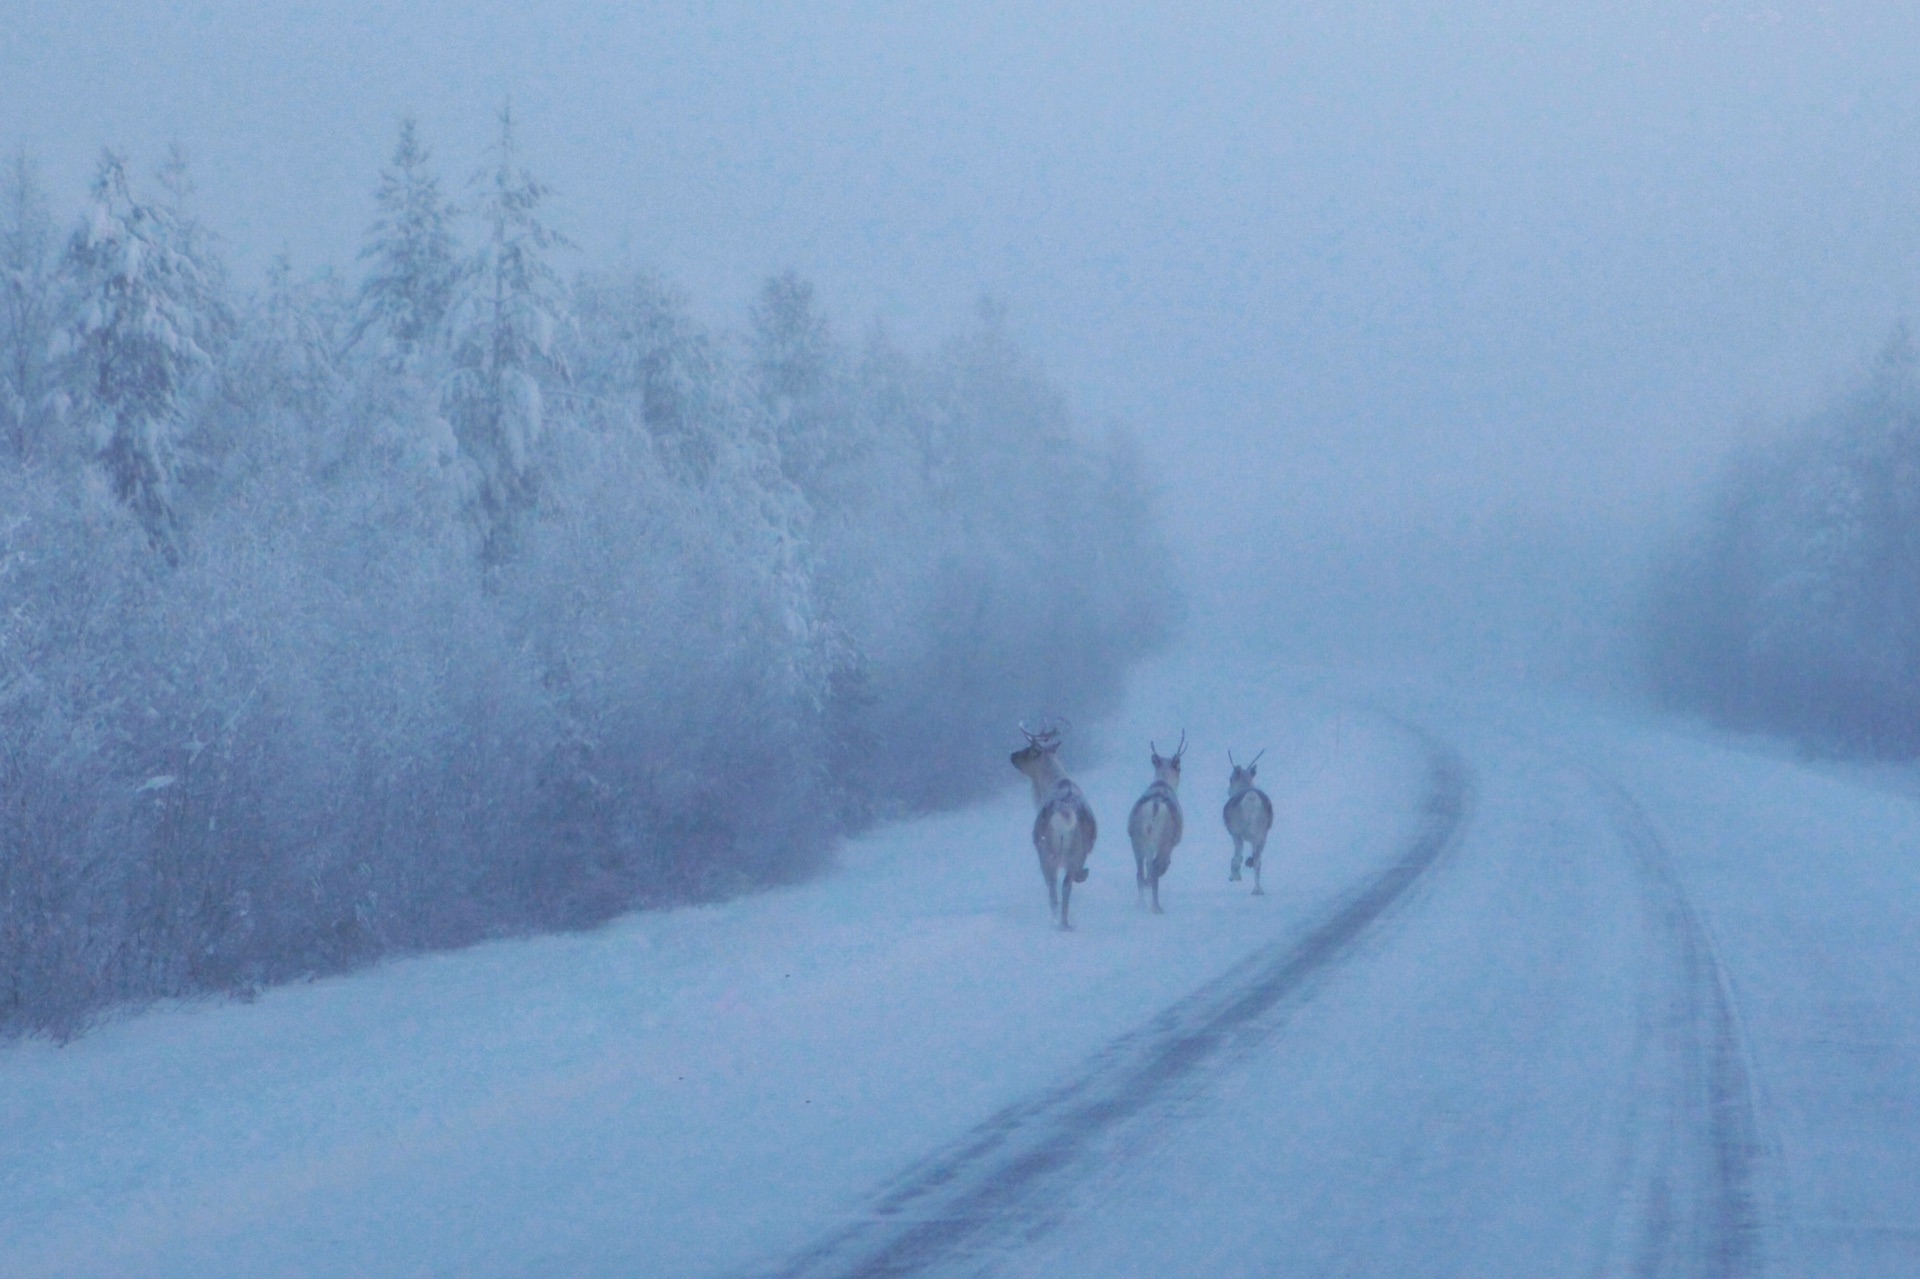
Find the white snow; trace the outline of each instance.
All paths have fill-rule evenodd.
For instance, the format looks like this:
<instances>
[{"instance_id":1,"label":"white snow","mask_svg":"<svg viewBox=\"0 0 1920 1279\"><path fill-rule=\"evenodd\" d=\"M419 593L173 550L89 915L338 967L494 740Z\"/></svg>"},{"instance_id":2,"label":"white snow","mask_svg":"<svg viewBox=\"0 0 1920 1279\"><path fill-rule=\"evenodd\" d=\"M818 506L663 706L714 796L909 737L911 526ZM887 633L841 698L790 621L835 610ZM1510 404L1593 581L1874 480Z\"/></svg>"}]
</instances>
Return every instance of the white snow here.
<instances>
[{"instance_id":1,"label":"white snow","mask_svg":"<svg viewBox=\"0 0 1920 1279\"><path fill-rule=\"evenodd\" d=\"M1224 1062L1175 1105L1119 1130L1062 1193L1062 1216L1045 1235L974 1259L1013 1274L1627 1274L1651 1245L1661 1171L1697 1169L1663 998L1678 988L1658 895L1626 853L1611 787L1644 808L1716 954L1735 1016L1758 1142L1746 1180L1754 1239L1720 1273L1883 1275L1920 1271L1920 804L1898 787L1558 701L1188 658L1145 675L1097 767L1069 739L1064 757L1104 823L1070 936L1049 926L1024 783L975 808L881 830L846 847L836 872L808 885L710 907L633 916L596 932L491 945L266 993L253 1003L159 1008L115 1021L64 1047L33 1041L0 1050L0 1275L730 1275L764 1270L868 1210L876 1186L1006 1105L1074 1076L1095 1052L1264 943L1297 935L1402 846L1423 801L1426 749L1389 711L1453 746L1471 769L1475 794L1461 844L1297 1004L1260 1050ZM1123 816L1150 779L1146 743L1186 728L1192 741L1181 789L1187 833L1163 885L1164 918L1137 910ZM1263 900L1226 881L1225 756L1265 747L1261 775L1278 811ZM1707 1228L1678 1203L1674 1231Z\"/></svg>"}]
</instances>

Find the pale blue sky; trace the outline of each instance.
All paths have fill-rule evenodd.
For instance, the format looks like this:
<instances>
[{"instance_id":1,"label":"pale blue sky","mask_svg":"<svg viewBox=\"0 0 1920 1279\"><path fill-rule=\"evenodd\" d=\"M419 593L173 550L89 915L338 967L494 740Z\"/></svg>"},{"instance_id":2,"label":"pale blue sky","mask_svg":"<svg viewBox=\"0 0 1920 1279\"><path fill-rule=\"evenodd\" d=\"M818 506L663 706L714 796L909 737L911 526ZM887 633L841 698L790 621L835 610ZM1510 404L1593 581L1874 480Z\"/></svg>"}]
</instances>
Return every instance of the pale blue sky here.
<instances>
[{"instance_id":1,"label":"pale blue sky","mask_svg":"<svg viewBox=\"0 0 1920 1279\"><path fill-rule=\"evenodd\" d=\"M1750 416L1791 412L1859 361L1920 287L1920 5L1649 2L1587 6L1495 0L1385 4L502 4L87 3L3 0L0 15L0 143L26 145L70 206L103 142L129 150L148 168L176 136L193 156L203 205L247 280L282 246L301 268L351 263L398 115L414 109L456 189L488 140L494 107L511 93L532 163L556 190L553 220L582 246L579 263L651 265L685 284L709 315L734 314L764 274L790 265L815 278L846 333L877 315L913 342L960 324L979 293L995 293L1090 417L1125 419L1149 439L1183 542L1213 547L1224 530L1270 550L1298 527L1479 505L1634 520L1686 488Z\"/></svg>"}]
</instances>

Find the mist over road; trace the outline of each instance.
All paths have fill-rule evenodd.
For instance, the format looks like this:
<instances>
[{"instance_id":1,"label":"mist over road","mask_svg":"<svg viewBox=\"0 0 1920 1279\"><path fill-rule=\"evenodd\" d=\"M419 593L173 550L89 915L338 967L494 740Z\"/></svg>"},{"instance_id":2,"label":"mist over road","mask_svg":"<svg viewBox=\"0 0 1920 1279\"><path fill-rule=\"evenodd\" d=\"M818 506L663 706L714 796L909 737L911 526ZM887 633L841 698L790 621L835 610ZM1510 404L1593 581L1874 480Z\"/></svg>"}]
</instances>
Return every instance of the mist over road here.
<instances>
[{"instance_id":1,"label":"mist over road","mask_svg":"<svg viewBox=\"0 0 1920 1279\"><path fill-rule=\"evenodd\" d=\"M1314 982L1339 963L1374 923L1397 903L1452 845L1465 817L1470 788L1460 762L1437 744L1431 753L1422 819L1396 859L1341 900L1301 938L1276 941L1100 1052L1077 1076L1041 1096L997 1112L951 1147L909 1170L874 1205L872 1218L824 1241L778 1272L785 1279L833 1275L875 1277L929 1272L972 1257L985 1240L1025 1244L1058 1224L1064 1196L1098 1161L1117 1132L1136 1125L1165 1129L1170 1105L1198 1090L1219 1062L1249 1055L1279 1031L1288 1004L1310 996Z\"/></svg>"},{"instance_id":2,"label":"mist over road","mask_svg":"<svg viewBox=\"0 0 1920 1279\"><path fill-rule=\"evenodd\" d=\"M1903 1272L1920 1252L1920 1001L1912 922L1920 916L1920 808L1906 775L1821 769L1536 693L1466 691L1394 677L1188 657L1143 677L1103 759L1071 761L1097 812L1117 812L1147 780L1142 743L1171 716L1189 728L1188 831L1163 887L1165 918L1139 913L1120 849L1097 848L1074 935L1049 928L1019 790L972 810L902 824L856 842L823 880L719 906L640 914L594 933L500 944L266 993L255 1004L164 1008L110 1025L62 1049L30 1042L0 1052L0 1249L10 1274L1111 1275L1883 1275ZM1214 825L1226 749L1272 744L1262 769L1279 813L1263 900L1226 881L1227 839Z\"/></svg>"},{"instance_id":3,"label":"mist over road","mask_svg":"<svg viewBox=\"0 0 1920 1279\"><path fill-rule=\"evenodd\" d=\"M889 1186L864 1217L775 1272L781 1276L1366 1273L1748 1275L1762 1272L1756 1126L1743 1046L1710 941L1651 822L1617 782L1562 763L1542 767L1484 751L1488 811L1474 822L1475 770L1451 747L1428 738L1423 796L1395 857L1333 904L1324 918L1270 945L1100 1053L1060 1087L999 1113Z\"/></svg>"},{"instance_id":4,"label":"mist over road","mask_svg":"<svg viewBox=\"0 0 1920 1279\"><path fill-rule=\"evenodd\" d=\"M0 1277L1048 1275L1885 1276L1920 1270L1920 767L1817 761L1649 711L1645 698L1888 758L1920 749L1920 362L1908 324L1920 297L1920 4L1706 0L1582 7L1525 0L749 5L12 2L0 18ZM1010 751L1036 714L1075 721L1061 755L1104 830L1066 936L1050 926ZM1190 741L1163 918L1137 908L1124 831L1155 741ZM1260 899L1227 878L1227 760L1258 752L1276 815Z\"/></svg>"}]
</instances>

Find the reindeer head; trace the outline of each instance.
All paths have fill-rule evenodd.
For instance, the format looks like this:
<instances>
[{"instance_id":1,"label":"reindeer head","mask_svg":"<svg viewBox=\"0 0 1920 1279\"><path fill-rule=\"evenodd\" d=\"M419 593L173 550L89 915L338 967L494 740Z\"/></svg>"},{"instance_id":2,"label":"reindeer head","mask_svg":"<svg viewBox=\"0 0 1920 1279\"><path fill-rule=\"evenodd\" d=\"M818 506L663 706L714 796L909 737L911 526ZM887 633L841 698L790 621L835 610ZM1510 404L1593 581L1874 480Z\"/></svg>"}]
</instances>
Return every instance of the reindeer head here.
<instances>
[{"instance_id":1,"label":"reindeer head","mask_svg":"<svg viewBox=\"0 0 1920 1279\"><path fill-rule=\"evenodd\" d=\"M1186 746L1186 733L1182 730L1180 741L1174 753L1170 756L1164 757L1159 754L1156 743L1150 741L1151 758L1155 781L1177 787L1180 778L1181 762Z\"/></svg>"},{"instance_id":2,"label":"reindeer head","mask_svg":"<svg viewBox=\"0 0 1920 1279\"><path fill-rule=\"evenodd\" d=\"M1047 781L1056 780L1061 773L1056 757L1067 725L1062 721L1051 721L1037 731L1029 730L1023 721L1019 726L1029 745L1010 755L1010 761L1014 767L1039 783L1045 773Z\"/></svg>"},{"instance_id":3,"label":"reindeer head","mask_svg":"<svg viewBox=\"0 0 1920 1279\"><path fill-rule=\"evenodd\" d=\"M1258 760L1264 755L1264 748L1244 766L1234 761L1230 750L1229 757L1232 773L1230 780L1230 794L1238 794L1254 786Z\"/></svg>"}]
</instances>

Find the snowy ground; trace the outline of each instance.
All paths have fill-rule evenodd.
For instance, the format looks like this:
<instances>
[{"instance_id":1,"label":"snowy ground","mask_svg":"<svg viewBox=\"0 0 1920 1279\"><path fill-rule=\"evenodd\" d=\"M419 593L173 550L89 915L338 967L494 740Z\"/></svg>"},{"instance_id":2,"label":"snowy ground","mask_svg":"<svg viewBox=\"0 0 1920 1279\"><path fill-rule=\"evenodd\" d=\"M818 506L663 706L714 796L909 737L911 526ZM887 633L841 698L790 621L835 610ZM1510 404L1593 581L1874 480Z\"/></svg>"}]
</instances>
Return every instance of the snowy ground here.
<instances>
[{"instance_id":1,"label":"snowy ground","mask_svg":"<svg viewBox=\"0 0 1920 1279\"><path fill-rule=\"evenodd\" d=\"M0 1050L0 1275L36 1275L1683 1274L1895 1275L1920 1264L1920 806L1897 779L1863 777L1543 698L1337 674L1262 670L1241 659L1233 670L1182 660L1146 675L1114 740L1139 743L1078 774L1104 824L1070 937L1049 929L1023 786L977 808L881 831L846 849L839 872L811 885L716 907L637 916L591 934L496 945L268 993L253 1004L165 1008L117 1022L63 1048L34 1042ZM1148 778L1144 742L1188 731L1188 839L1175 854L1160 918L1136 910L1123 816ZM1225 753L1260 748L1279 816L1265 900L1226 882Z\"/></svg>"}]
</instances>

